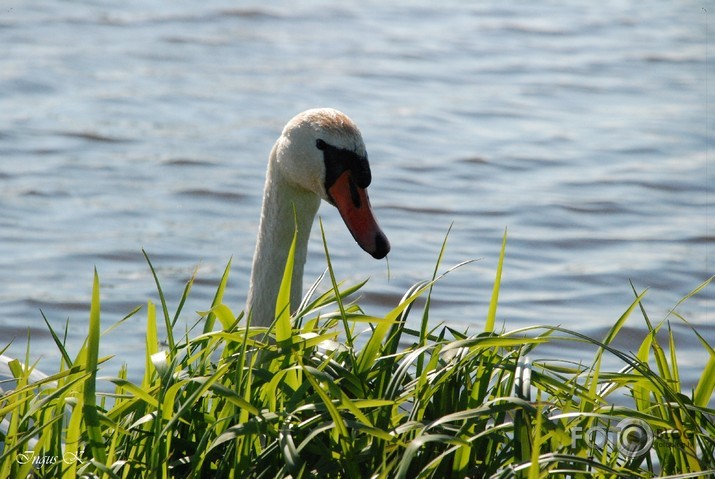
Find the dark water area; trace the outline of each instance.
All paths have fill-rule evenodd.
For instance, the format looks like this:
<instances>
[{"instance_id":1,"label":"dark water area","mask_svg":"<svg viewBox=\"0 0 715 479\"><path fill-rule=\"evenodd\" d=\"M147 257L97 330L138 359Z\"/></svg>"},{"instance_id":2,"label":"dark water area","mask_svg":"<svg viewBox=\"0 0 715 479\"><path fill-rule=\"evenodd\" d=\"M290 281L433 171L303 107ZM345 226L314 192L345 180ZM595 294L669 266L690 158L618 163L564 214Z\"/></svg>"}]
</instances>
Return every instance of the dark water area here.
<instances>
[{"instance_id":1,"label":"dark water area","mask_svg":"<svg viewBox=\"0 0 715 479\"><path fill-rule=\"evenodd\" d=\"M303 109L328 105L344 111L360 126L369 152L373 177L370 201L393 246L388 266L370 259L355 245L335 210L324 204L321 211L337 276L353 283L369 277L360 303L369 314L385 314L415 281L430 278L446 231L452 225L443 266L479 259L450 275L434 289L432 321L476 333L483 327L503 233L509 231L498 320L507 330L548 323L602 338L635 298L629 282L639 291L648 290L644 303L652 322L659 323L684 295L715 273L712 261L715 169L711 159L713 71L712 21L702 1L662 2L644 7L641 2L548 2L541 4L394 2L198 2L44 2L6 1L0 11L0 314L0 346L13 342L6 354L24 357L28 330L31 337L30 356L52 371L60 360L39 310L59 332L67 325L69 350L76 352L85 336L94 266L102 282L103 326L109 327L137 306L159 299L141 248L148 252L173 310L187 280L198 271L184 321L191 325L208 308L225 265L233 257L232 274L225 301L236 313L242 309L247 290L268 153L286 121ZM693 385L708 355L689 327L714 344L713 287L709 287L676 309L689 324L670 314L684 380ZM128 365L131 377L142 375L146 308L103 338L102 353ZM310 242L305 285L326 268L317 227ZM618 345L635 351L645 335L645 321L635 312ZM584 362L593 355L571 347L542 354Z\"/></svg>"}]
</instances>

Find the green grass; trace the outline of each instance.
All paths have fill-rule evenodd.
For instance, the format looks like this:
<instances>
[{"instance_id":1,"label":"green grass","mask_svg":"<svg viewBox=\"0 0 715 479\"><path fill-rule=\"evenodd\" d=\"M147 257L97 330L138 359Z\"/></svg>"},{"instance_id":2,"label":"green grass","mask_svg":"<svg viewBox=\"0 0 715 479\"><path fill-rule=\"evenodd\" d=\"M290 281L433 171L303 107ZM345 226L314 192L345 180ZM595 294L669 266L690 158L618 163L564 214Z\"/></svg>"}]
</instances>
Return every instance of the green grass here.
<instances>
[{"instance_id":1,"label":"green grass","mask_svg":"<svg viewBox=\"0 0 715 479\"><path fill-rule=\"evenodd\" d=\"M123 368L116 377L102 379L101 333L99 280L95 277L86 342L74 356L65 347L63 338L47 323L62 358L56 373L36 383L28 380L33 367L15 360L9 365L18 385L0 398L0 418L8 421L0 463L0 478L73 478L78 476L117 478L433 478L650 477L659 476L704 477L715 474L715 411L709 407L715 386L715 352L712 344L693 330L709 357L694 390L682 389L670 320L688 322L676 313L656 324L646 315L639 293L604 338L592 338L559 327L545 326L496 331L497 308L505 246L504 242L482 333L468 334L440 324L439 311L429 309L434 286L449 270L441 275L442 246L433 277L412 287L385 317L371 317L352 299L363 285L346 286L336 281L326 244L327 272L332 288L317 295L317 281L294 317L287 314L290 274L285 275L278 301L278 316L272 328L249 327L243 313L236 315L223 301L231 264L225 269L213 302L197 324L202 333L182 333L179 319L193 280L188 283L172 315L153 267L161 308L149 302L146 308L146 367L141 382L132 382ZM640 314L644 338L631 355L612 346L625 322ZM592 360L581 363L539 359L540 345L594 350ZM640 454L633 452L647 442L649 430L653 444ZM614 372L603 366L616 360L623 366ZM603 441L600 432L622 440Z\"/></svg>"}]
</instances>

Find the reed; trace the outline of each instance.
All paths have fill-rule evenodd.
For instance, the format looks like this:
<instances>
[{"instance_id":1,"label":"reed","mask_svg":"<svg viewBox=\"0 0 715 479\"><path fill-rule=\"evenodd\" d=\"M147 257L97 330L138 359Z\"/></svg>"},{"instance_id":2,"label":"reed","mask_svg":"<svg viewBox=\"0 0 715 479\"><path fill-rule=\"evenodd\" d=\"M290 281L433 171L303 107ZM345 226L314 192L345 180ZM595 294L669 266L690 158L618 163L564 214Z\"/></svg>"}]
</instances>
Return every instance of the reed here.
<instances>
[{"instance_id":1,"label":"reed","mask_svg":"<svg viewBox=\"0 0 715 479\"><path fill-rule=\"evenodd\" d=\"M560 327L543 326L497 331L495 326L506 240L502 246L497 273L482 333L468 334L443 325L435 326L430 301L434 285L454 268L440 274L443 245L432 278L413 286L384 318L371 316L353 299L364 283L350 286L337 282L323 235L330 289L318 295L318 279L295 314L288 315L291 257L286 266L275 323L269 328L251 327L243 313L236 314L222 301L231 268L228 263L211 306L202 314L200 335L180 331L179 319L194 278L189 281L175 311L171 314L152 263L146 258L156 282L161 308L149 302L146 308L146 366L141 382L130 382L125 368L115 377L101 378L100 285L95 276L87 340L74 357L66 348L62 336L47 323L62 358L54 375L31 382L33 366L13 360L8 364L17 385L0 398L0 418L4 421L0 477L213 478L431 478L654 477L704 477L715 472L715 412L711 407L715 381L714 346L693 329L709 358L693 391L682 390L670 320L686 321L677 313L656 324L647 316L639 293L604 338L596 339ZM580 364L539 358L539 346L548 343L575 348L594 347L593 361ZM643 338L634 355L611 346L626 321L639 312L644 321ZM623 367L615 372L603 367L606 358L619 360ZM112 393L99 393L98 381L111 385ZM687 297L708 286L706 281ZM167 338L160 342L162 324Z\"/></svg>"}]
</instances>

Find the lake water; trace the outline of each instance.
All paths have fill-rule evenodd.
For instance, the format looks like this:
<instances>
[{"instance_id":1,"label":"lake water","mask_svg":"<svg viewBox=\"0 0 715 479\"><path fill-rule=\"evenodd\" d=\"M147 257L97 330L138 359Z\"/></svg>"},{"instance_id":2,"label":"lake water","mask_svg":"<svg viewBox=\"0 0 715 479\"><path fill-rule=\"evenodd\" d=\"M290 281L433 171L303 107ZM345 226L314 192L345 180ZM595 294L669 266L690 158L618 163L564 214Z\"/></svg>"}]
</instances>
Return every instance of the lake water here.
<instances>
[{"instance_id":1,"label":"lake water","mask_svg":"<svg viewBox=\"0 0 715 479\"><path fill-rule=\"evenodd\" d=\"M302 109L330 105L349 114L362 130L371 159L373 207L393 246L388 265L371 259L356 246L333 207L321 207L337 277L353 282L370 277L360 302L367 313L385 314L415 281L430 278L444 236L452 223L444 267L472 258L480 260L448 276L435 290L431 321L477 333L483 326L503 232L509 229L499 317L506 330L537 324L556 324L601 338L634 299L629 280L640 291L649 288L645 304L654 323L664 319L676 302L712 274L715 165L707 148L715 112L708 113L707 98L715 89L712 52L715 8L708 14L702 2L572 1L505 5L501 2L276 2L182 1L73 2L4 0L0 16L0 347L14 340L7 354L24 357L29 330L32 359L51 372L59 359L39 310L60 332L68 321L68 349L77 351L85 334L94 266L102 281L103 327L115 323L136 306L159 300L141 250L149 252L172 308L195 267L199 272L183 321L193 324L196 310L207 310L225 264L234 257L226 303L238 312L245 302L267 156L285 122ZM102 354L117 356L111 364L127 363L132 377L142 375L145 317L142 312L103 338ZM708 356L687 325L671 315L685 381L691 385ZM713 286L677 309L712 344L715 340ZM307 285L326 267L317 227L311 239L306 275ZM618 345L635 349L645 332L644 320L634 313ZM593 353L573 348L543 352L542 356L589 361Z\"/></svg>"}]
</instances>

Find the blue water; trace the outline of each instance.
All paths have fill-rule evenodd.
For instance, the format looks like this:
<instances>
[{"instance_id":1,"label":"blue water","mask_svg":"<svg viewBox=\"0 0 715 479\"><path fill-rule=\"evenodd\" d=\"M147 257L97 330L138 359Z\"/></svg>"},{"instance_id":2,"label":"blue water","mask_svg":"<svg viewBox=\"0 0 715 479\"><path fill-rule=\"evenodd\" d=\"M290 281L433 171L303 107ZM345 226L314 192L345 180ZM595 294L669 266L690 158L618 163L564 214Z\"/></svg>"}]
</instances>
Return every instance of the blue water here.
<instances>
[{"instance_id":1,"label":"blue water","mask_svg":"<svg viewBox=\"0 0 715 479\"><path fill-rule=\"evenodd\" d=\"M478 333L483 326L502 237L508 227L508 246L498 315L505 329L553 323L601 338L634 299L629 280L640 291L648 288L645 304L654 323L664 319L676 302L712 274L715 167L706 146L712 139L714 113L706 101L715 89L713 78L712 17L702 2L554 2L505 5L501 2L315 2L141 1L118 2L4 1L0 16L0 347L12 341L8 354L24 357L28 330L31 337L30 357L51 372L59 359L39 310L59 332L67 325L69 352L77 351L85 334L94 266L102 281L103 325L109 327L138 305L159 301L141 248L150 253L173 311L184 284L197 268L197 279L183 321L191 325L209 305L225 264L233 257L233 270L225 301L238 313L245 301L268 152L285 122L300 110L327 105L343 110L361 127L372 163L372 205L393 246L388 265L371 259L356 246L333 207L321 208L337 276L352 282L370 277L360 302L367 313L382 314L394 306L413 282L430 277L444 236L453 223L443 267L474 257L480 260L448 276L435 290L431 321ZM144 311L105 336L101 353L115 356L111 364L127 363L132 377L143 373ZM696 380L707 355L684 322L670 315L686 384ZM712 286L676 310L712 344L715 340ZM310 243L306 285L326 267L317 228ZM633 350L639 346L646 326L637 313L628 322L619 346ZM587 361L593 354L571 347L542 355Z\"/></svg>"}]
</instances>

